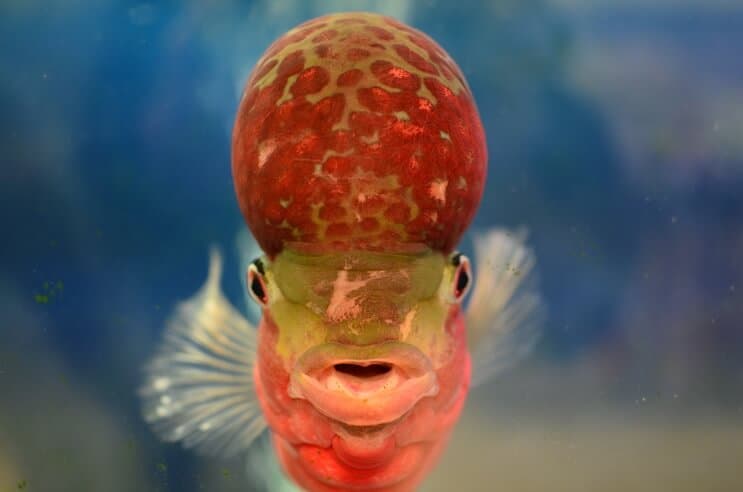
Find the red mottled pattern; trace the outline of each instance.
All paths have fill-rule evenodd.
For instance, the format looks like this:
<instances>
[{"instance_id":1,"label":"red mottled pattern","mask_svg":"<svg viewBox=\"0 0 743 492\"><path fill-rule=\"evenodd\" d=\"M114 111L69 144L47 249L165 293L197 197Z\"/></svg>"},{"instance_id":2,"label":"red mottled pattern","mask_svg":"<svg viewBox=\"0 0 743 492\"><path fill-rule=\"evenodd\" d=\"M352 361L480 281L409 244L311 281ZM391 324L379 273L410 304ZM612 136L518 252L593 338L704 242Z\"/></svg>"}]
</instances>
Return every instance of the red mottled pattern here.
<instances>
[{"instance_id":1,"label":"red mottled pattern","mask_svg":"<svg viewBox=\"0 0 743 492\"><path fill-rule=\"evenodd\" d=\"M258 63L245 88L234 127L232 165L235 189L241 210L260 246L272 258L289 243L327 251L337 249L395 250L409 244L422 244L445 253L452 250L469 224L479 203L485 180L487 155L484 134L473 99L459 68L437 44L426 35L395 20L366 12L325 16L302 24L272 44Z\"/></svg>"}]
</instances>

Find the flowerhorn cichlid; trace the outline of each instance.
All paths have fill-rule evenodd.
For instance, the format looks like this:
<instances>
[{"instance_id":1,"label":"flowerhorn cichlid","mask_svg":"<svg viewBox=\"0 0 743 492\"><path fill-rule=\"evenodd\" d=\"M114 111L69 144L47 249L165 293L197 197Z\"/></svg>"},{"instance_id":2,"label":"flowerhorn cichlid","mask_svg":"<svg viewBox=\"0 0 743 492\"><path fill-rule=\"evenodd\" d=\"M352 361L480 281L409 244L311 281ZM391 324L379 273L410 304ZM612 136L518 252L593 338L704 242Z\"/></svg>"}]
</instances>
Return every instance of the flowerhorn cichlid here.
<instances>
[{"instance_id":1,"label":"flowerhorn cichlid","mask_svg":"<svg viewBox=\"0 0 743 492\"><path fill-rule=\"evenodd\" d=\"M483 191L487 165L485 136L471 92L459 68L445 51L426 35L389 17L368 13L341 13L310 20L275 40L255 66L242 95L233 131L232 170L239 207L262 254L248 264L244 285L263 314L256 328L220 293L221 257L213 250L207 282L195 296L178 306L168 325L162 345L148 366L142 393L145 415L159 436L208 454L229 456L246 450L267 427L283 473L302 489L312 491L373 490L379 492L414 490L435 465L461 412L470 387L521 358L536 341L540 298L528 284L535 261L520 236L497 229L474 234L476 272L469 259L455 249L477 210ZM466 313L461 302L474 283L474 290Z\"/></svg>"}]
</instances>

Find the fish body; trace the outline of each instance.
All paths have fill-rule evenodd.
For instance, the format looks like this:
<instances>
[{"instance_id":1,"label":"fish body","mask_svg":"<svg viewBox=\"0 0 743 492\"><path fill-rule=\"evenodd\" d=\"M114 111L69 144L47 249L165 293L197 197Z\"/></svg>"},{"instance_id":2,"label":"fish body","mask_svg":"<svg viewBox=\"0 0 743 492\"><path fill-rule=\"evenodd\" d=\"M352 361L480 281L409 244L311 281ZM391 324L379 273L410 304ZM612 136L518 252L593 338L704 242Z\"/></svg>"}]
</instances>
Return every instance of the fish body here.
<instances>
[{"instance_id":1,"label":"fish body","mask_svg":"<svg viewBox=\"0 0 743 492\"><path fill-rule=\"evenodd\" d=\"M142 387L146 417L161 437L208 453L228 455L245 450L267 426L283 471L302 489L313 491L371 490L392 492L414 490L436 463L461 412L474 375L483 377L508 364L534 343L538 296L522 287L534 260L519 238L505 231L489 231L474 238L483 288L475 288L467 314L461 304L474 279L469 259L454 250L472 219L482 195L487 165L485 138L473 97L461 72L445 51L426 35L395 20L371 13L348 13L320 17L299 26L277 40L259 60L243 92L234 128L232 169L239 206L262 254L248 263L244 286L263 313L257 329L232 307L219 290L221 259L213 252L207 285L177 309Z\"/></svg>"}]
</instances>

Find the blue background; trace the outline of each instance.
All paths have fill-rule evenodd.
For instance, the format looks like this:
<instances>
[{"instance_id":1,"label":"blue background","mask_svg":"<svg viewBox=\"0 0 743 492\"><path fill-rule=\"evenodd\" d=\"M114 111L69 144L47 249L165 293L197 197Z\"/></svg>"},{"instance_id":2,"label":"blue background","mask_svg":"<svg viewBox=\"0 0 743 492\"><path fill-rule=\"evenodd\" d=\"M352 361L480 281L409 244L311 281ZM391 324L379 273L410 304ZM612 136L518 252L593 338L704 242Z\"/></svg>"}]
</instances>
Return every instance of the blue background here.
<instances>
[{"instance_id":1,"label":"blue background","mask_svg":"<svg viewBox=\"0 0 743 492\"><path fill-rule=\"evenodd\" d=\"M473 227L527 227L536 256L548 316L541 341L530 359L472 402L480 416L510 412L541 426L555 414L572 415L577 411L620 421L641 402L648 404L643 413L681 418L683 423L727 419L739 426L743 412L743 177L743 6L734 1L626 2L565 0L382 2L181 2L131 3L109 0L100 2L12 1L0 5L0 259L0 490L12 490L26 479L30 490L232 490L241 479L238 465L206 464L176 446L159 444L140 420L135 393L142 364L153 350L170 308L194 292L205 277L208 245L219 244L227 255L224 289L236 305L244 307L233 241L242 223L233 193L230 166L230 132L241 87L257 58L273 39L303 20L331 11L361 9L389 13L431 35L458 61L474 92L487 133L490 159L487 189Z\"/></svg>"}]
</instances>

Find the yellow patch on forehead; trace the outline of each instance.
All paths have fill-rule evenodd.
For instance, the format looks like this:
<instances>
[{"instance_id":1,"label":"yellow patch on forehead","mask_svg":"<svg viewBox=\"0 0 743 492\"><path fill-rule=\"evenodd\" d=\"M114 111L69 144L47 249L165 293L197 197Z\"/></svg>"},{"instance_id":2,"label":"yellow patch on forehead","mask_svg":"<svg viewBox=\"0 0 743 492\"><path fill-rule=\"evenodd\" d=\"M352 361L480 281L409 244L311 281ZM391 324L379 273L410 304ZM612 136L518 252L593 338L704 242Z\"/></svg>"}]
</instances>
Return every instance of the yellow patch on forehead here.
<instances>
[{"instance_id":1,"label":"yellow patch on forehead","mask_svg":"<svg viewBox=\"0 0 743 492\"><path fill-rule=\"evenodd\" d=\"M431 252L415 255L403 255L363 252L351 252L340 255L308 255L295 253L288 249L277 256L271 267L276 284L288 301L306 306L327 322L336 323L352 320L373 319L383 323L400 323L411 306L420 300L432 297L436 294L443 275L445 260L441 254Z\"/></svg>"}]
</instances>

